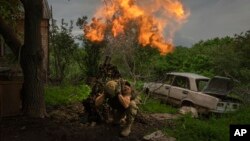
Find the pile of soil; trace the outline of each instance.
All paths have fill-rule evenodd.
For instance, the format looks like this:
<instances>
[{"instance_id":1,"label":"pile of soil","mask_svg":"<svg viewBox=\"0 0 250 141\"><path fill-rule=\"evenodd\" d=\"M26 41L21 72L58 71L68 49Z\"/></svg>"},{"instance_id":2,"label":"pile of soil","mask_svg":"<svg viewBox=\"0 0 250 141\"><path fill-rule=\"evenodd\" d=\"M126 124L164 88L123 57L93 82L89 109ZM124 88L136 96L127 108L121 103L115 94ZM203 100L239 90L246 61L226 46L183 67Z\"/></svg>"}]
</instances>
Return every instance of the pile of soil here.
<instances>
[{"instance_id":1,"label":"pile of soil","mask_svg":"<svg viewBox=\"0 0 250 141\"><path fill-rule=\"evenodd\" d=\"M165 127L173 126L171 122L165 121L161 121L157 120L153 117L145 114L139 113L133 125L131 134L127 137L121 137L119 134L121 130L120 126L115 126L110 124L102 123L91 126L87 123L82 124L81 120L81 116L84 115L84 109L80 103L79 103L68 106L62 106L58 107L48 108L49 117L42 119L37 119L20 116L16 117L0 118L0 141L72 141L134 141L138 141L143 140L143 136L162 128Z\"/></svg>"}]
</instances>

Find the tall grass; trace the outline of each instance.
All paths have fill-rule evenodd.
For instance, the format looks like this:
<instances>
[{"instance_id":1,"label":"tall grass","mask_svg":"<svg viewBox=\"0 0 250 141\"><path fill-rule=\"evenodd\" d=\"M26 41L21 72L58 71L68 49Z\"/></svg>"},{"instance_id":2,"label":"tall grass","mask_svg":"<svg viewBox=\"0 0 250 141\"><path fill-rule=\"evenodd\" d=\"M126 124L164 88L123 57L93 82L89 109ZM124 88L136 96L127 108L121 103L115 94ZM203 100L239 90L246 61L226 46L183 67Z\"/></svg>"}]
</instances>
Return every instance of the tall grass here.
<instances>
[{"instance_id":1,"label":"tall grass","mask_svg":"<svg viewBox=\"0 0 250 141\"><path fill-rule=\"evenodd\" d=\"M235 124L250 124L250 104L246 104L248 105L242 105L242 107L237 111L232 113L216 115L211 115L208 119L207 117L193 118L189 115L181 116L181 117L177 119L173 119L173 125L171 126L166 127L162 127L162 131L163 129L167 135L174 137L179 141L229 141L230 125ZM170 106L162 103L158 100L150 98L149 99L145 99L146 98L143 94L142 96L142 101L145 100L145 102L146 103L141 105L141 110L148 113L167 113L176 114L178 110L177 109Z\"/></svg>"},{"instance_id":2,"label":"tall grass","mask_svg":"<svg viewBox=\"0 0 250 141\"><path fill-rule=\"evenodd\" d=\"M158 100L150 98L146 99L146 98L143 94L142 97L142 101L143 101L140 107L142 111L149 113L169 113L173 114L177 113L178 110L177 109L172 107L172 106L164 104L165 103L162 103Z\"/></svg>"},{"instance_id":3,"label":"tall grass","mask_svg":"<svg viewBox=\"0 0 250 141\"><path fill-rule=\"evenodd\" d=\"M86 98L89 94L90 93L90 89L87 85L83 85L75 86L65 85L67 86L46 86L45 91L45 99L46 105L50 106L61 105L65 105L70 104L75 102L79 102Z\"/></svg>"},{"instance_id":4,"label":"tall grass","mask_svg":"<svg viewBox=\"0 0 250 141\"><path fill-rule=\"evenodd\" d=\"M196 119L192 118L189 116L185 116L175 120L175 126L171 127L167 127L165 128L165 132L169 135L175 137L179 141L229 141L229 128L231 124L250 124L250 110L249 106L243 106L239 111L225 115L215 116L213 116L208 119Z\"/></svg>"}]
</instances>

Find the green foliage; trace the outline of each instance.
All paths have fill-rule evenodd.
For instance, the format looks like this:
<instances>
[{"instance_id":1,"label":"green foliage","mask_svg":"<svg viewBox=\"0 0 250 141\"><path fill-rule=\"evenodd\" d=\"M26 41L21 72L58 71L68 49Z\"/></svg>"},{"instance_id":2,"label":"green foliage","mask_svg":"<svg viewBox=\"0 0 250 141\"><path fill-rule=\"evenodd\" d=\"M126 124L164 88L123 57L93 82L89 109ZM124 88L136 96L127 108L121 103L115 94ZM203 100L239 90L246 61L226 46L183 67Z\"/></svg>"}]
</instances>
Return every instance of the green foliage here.
<instances>
[{"instance_id":1,"label":"green foliage","mask_svg":"<svg viewBox=\"0 0 250 141\"><path fill-rule=\"evenodd\" d=\"M185 65L187 60L184 59L188 57L189 51L188 53L189 48L183 47L176 47L175 51L171 54L164 56L159 56L160 61L158 63L157 61L156 68L154 68L160 72L158 72L155 74L160 76L158 77L162 77L159 75L164 74L171 71L176 71L180 72L185 71Z\"/></svg>"},{"instance_id":2,"label":"green foliage","mask_svg":"<svg viewBox=\"0 0 250 141\"><path fill-rule=\"evenodd\" d=\"M238 68L238 77L240 77L242 81L246 82L250 82L250 58L249 54L250 50L250 31L248 31L243 34L243 33L239 35L235 35L234 50L238 55L237 57L240 58L240 64Z\"/></svg>"},{"instance_id":3,"label":"green foliage","mask_svg":"<svg viewBox=\"0 0 250 141\"><path fill-rule=\"evenodd\" d=\"M154 70L154 66L152 64L157 61L155 56L159 54L159 52L156 48L152 48L148 46L142 47L143 46L138 46L135 48L134 61L133 59L135 66L133 66L133 71L136 76L138 76L139 79L144 79L150 76L150 72L151 74Z\"/></svg>"},{"instance_id":4,"label":"green foliage","mask_svg":"<svg viewBox=\"0 0 250 141\"><path fill-rule=\"evenodd\" d=\"M212 66L212 62L208 56L200 54L198 54L194 56L190 55L188 58L189 62L188 61L186 66L188 66L186 71L189 72L193 72L199 74L201 74L207 76L212 76L214 71L213 67Z\"/></svg>"},{"instance_id":5,"label":"green foliage","mask_svg":"<svg viewBox=\"0 0 250 141\"><path fill-rule=\"evenodd\" d=\"M85 68L81 65L79 65L80 58L86 54L77 46L79 45L75 43L74 38L72 34L72 30L73 26L72 27L73 22L71 20L71 25L69 26L67 22L66 24L62 18L61 26L60 28L53 23L53 24L50 36L51 40L50 47L51 45L50 56L50 78L53 80L57 80L58 82L69 81L73 81L79 77L79 76L83 76L83 70L81 69Z\"/></svg>"},{"instance_id":6,"label":"green foliage","mask_svg":"<svg viewBox=\"0 0 250 141\"><path fill-rule=\"evenodd\" d=\"M15 26L17 21L17 19L19 19L24 16L24 12L23 7L20 0L0 0L0 14L3 19L5 19L6 22L10 23Z\"/></svg>"},{"instance_id":7,"label":"green foliage","mask_svg":"<svg viewBox=\"0 0 250 141\"><path fill-rule=\"evenodd\" d=\"M90 92L90 88L87 86L86 85L72 86L66 85L68 86L47 86L45 89L45 99L46 105L52 106L57 105L64 105L76 102L80 102L88 96Z\"/></svg>"},{"instance_id":8,"label":"green foliage","mask_svg":"<svg viewBox=\"0 0 250 141\"><path fill-rule=\"evenodd\" d=\"M213 141L211 140L222 141L229 140L227 136L229 132L229 126L226 126L222 123L218 123L218 121L219 120L211 119L208 121L206 120L202 121L204 120L195 119L190 116L187 115L175 121L176 124L173 129L165 128L165 130L169 135L173 136L178 139L176 140L183 141L201 141L199 140L206 141ZM219 121L222 122L220 119Z\"/></svg>"},{"instance_id":9,"label":"green foliage","mask_svg":"<svg viewBox=\"0 0 250 141\"><path fill-rule=\"evenodd\" d=\"M219 141L224 141L229 140L229 128L230 124L249 124L250 118L250 111L249 104L247 107L247 105L243 107L238 111L227 115L213 116L208 119L195 119L188 115L180 118L174 121L176 125L170 128L165 128L165 131L167 134L177 138L177 140L182 141L210 141L214 140Z\"/></svg>"},{"instance_id":10,"label":"green foliage","mask_svg":"<svg viewBox=\"0 0 250 141\"><path fill-rule=\"evenodd\" d=\"M143 88L144 82L142 81L136 81L135 86L134 86L136 90L142 90Z\"/></svg>"},{"instance_id":11,"label":"green foliage","mask_svg":"<svg viewBox=\"0 0 250 141\"><path fill-rule=\"evenodd\" d=\"M165 56L158 56L158 58L156 62L155 63L155 69L154 67L155 72L154 77L158 78L162 78L162 75L166 73L167 72L175 72L173 71L180 72L191 72L201 74L208 76L211 76L213 73L212 63L210 59L207 55L199 54L195 54L192 49L185 47L176 47L175 51L171 54L169 54Z\"/></svg>"},{"instance_id":12,"label":"green foliage","mask_svg":"<svg viewBox=\"0 0 250 141\"><path fill-rule=\"evenodd\" d=\"M86 75L91 77L96 76L98 71L100 58L101 57L100 54L100 50L101 46L100 45L102 44L97 44L91 43L88 41L86 41L85 44L85 48L86 54L87 54L84 63L85 61L86 70L87 68L86 73Z\"/></svg>"},{"instance_id":13,"label":"green foliage","mask_svg":"<svg viewBox=\"0 0 250 141\"><path fill-rule=\"evenodd\" d=\"M23 39L24 37L24 33L20 32L20 28L22 28L22 25L24 21L24 10L23 5L20 0L0 0L0 15L1 19L3 19L5 24L8 24L15 33L18 38ZM14 64L18 63L18 59L13 53L10 49L9 47L5 47L4 52L5 52L6 62L9 64ZM2 38L1 35L0 33L0 38ZM21 26L19 25L18 27L18 24L21 24ZM6 45L8 46L7 43ZM0 41L1 43L1 39Z\"/></svg>"},{"instance_id":14,"label":"green foliage","mask_svg":"<svg viewBox=\"0 0 250 141\"><path fill-rule=\"evenodd\" d=\"M88 77L95 77L98 71L99 64L101 56L101 48L103 48L104 42L96 43L92 42L86 38L85 39L85 35L82 35L78 37L79 40L83 42L83 49L85 53L85 55L80 57L78 55L78 60L82 60L77 63L81 66L85 66L85 72ZM76 24L79 28L80 29L85 29L85 27L87 24L87 18L88 17L84 16L80 18L79 17L76 23Z\"/></svg>"},{"instance_id":15,"label":"green foliage","mask_svg":"<svg viewBox=\"0 0 250 141\"><path fill-rule=\"evenodd\" d=\"M235 37L216 38L205 41L201 41L195 44L190 48L180 46L176 48L174 52L165 56L161 56L158 54L154 54L153 61L149 63L144 60L142 63L148 64L150 66L150 70L153 66L153 71L148 75L157 80L161 79L163 75L167 72L171 72L175 71L180 72L190 72L199 74L211 77L215 75L227 76L241 81L249 83L250 81L250 58L248 53L250 52L250 31L248 31L239 35L235 35Z\"/></svg>"},{"instance_id":16,"label":"green foliage","mask_svg":"<svg viewBox=\"0 0 250 141\"><path fill-rule=\"evenodd\" d=\"M173 114L177 113L177 109L170 106L171 105L167 105L163 103L162 103L158 100L150 98L146 99L145 95L144 97L143 95L142 98L143 104L141 104L141 107L140 107L142 111L150 113L169 113Z\"/></svg>"}]
</instances>

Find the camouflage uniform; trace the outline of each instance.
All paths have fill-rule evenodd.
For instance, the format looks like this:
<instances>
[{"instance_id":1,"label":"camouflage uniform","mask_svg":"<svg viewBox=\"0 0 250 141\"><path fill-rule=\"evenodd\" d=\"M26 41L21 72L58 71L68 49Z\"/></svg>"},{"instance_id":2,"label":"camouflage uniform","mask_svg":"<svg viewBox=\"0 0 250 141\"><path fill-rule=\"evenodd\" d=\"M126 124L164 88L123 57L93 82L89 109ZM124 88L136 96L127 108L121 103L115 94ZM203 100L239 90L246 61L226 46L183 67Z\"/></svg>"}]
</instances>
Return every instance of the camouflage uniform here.
<instances>
[{"instance_id":1,"label":"camouflage uniform","mask_svg":"<svg viewBox=\"0 0 250 141\"><path fill-rule=\"evenodd\" d=\"M130 95L127 95L128 96L130 97L130 101L126 103L129 104L126 108L124 106L119 99L119 93L121 98L122 97L123 98L127 96L125 95L123 97L122 90L121 81L117 80L112 80L108 82L107 81L105 88L105 101L111 108L111 113L114 119L114 123L121 123L123 120L124 128L121 133L122 136L127 136L130 134L131 128L138 110L138 106L137 106L140 102L140 97L134 92L130 93ZM130 85L129 83L130 90L131 89L132 89ZM100 104L101 103L97 104L100 105Z\"/></svg>"},{"instance_id":2,"label":"camouflage uniform","mask_svg":"<svg viewBox=\"0 0 250 141\"><path fill-rule=\"evenodd\" d=\"M117 124L117 122L124 125L123 129L121 133L122 136L127 136L129 135L131 131L131 127L137 114L139 101L139 96L136 96L134 100L131 96L131 100L128 108L126 108L122 107L120 103L117 103L117 105L113 107L112 104L111 107L113 108L114 112L114 119ZM121 107L122 108L117 108L117 107ZM117 98L116 101L118 101ZM121 122L123 121L124 123Z\"/></svg>"}]
</instances>

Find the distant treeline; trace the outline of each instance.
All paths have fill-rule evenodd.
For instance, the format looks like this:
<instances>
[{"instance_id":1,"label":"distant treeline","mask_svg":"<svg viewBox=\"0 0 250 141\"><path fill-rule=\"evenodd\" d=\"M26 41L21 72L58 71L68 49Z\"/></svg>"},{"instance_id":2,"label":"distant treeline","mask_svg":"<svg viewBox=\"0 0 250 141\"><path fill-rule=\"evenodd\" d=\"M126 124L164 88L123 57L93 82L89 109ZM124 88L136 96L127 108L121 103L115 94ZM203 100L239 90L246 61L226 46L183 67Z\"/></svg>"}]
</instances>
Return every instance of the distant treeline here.
<instances>
[{"instance_id":1,"label":"distant treeline","mask_svg":"<svg viewBox=\"0 0 250 141\"><path fill-rule=\"evenodd\" d=\"M98 65L103 62L106 55L111 56L113 65L116 65L124 77L134 80L157 80L162 79L165 73L174 71L183 72L191 72L201 74L210 77L217 75L230 77L243 83L244 85L250 83L250 31L232 37L216 38L204 41L200 41L191 47L177 46L173 53L162 56L157 49L148 46L142 47L138 44L134 44L134 46L123 48L118 47L113 49L105 46L105 42L99 43L93 43L84 38L81 34L78 38L81 44L74 42L75 38L72 34L72 24L70 27L62 21L61 28L58 28L55 24L51 31L51 38L50 43L51 47L50 54L50 77L52 81L67 82L77 82L85 79L85 78L94 76L98 71ZM78 23L79 29L81 24Z\"/></svg>"}]
</instances>

